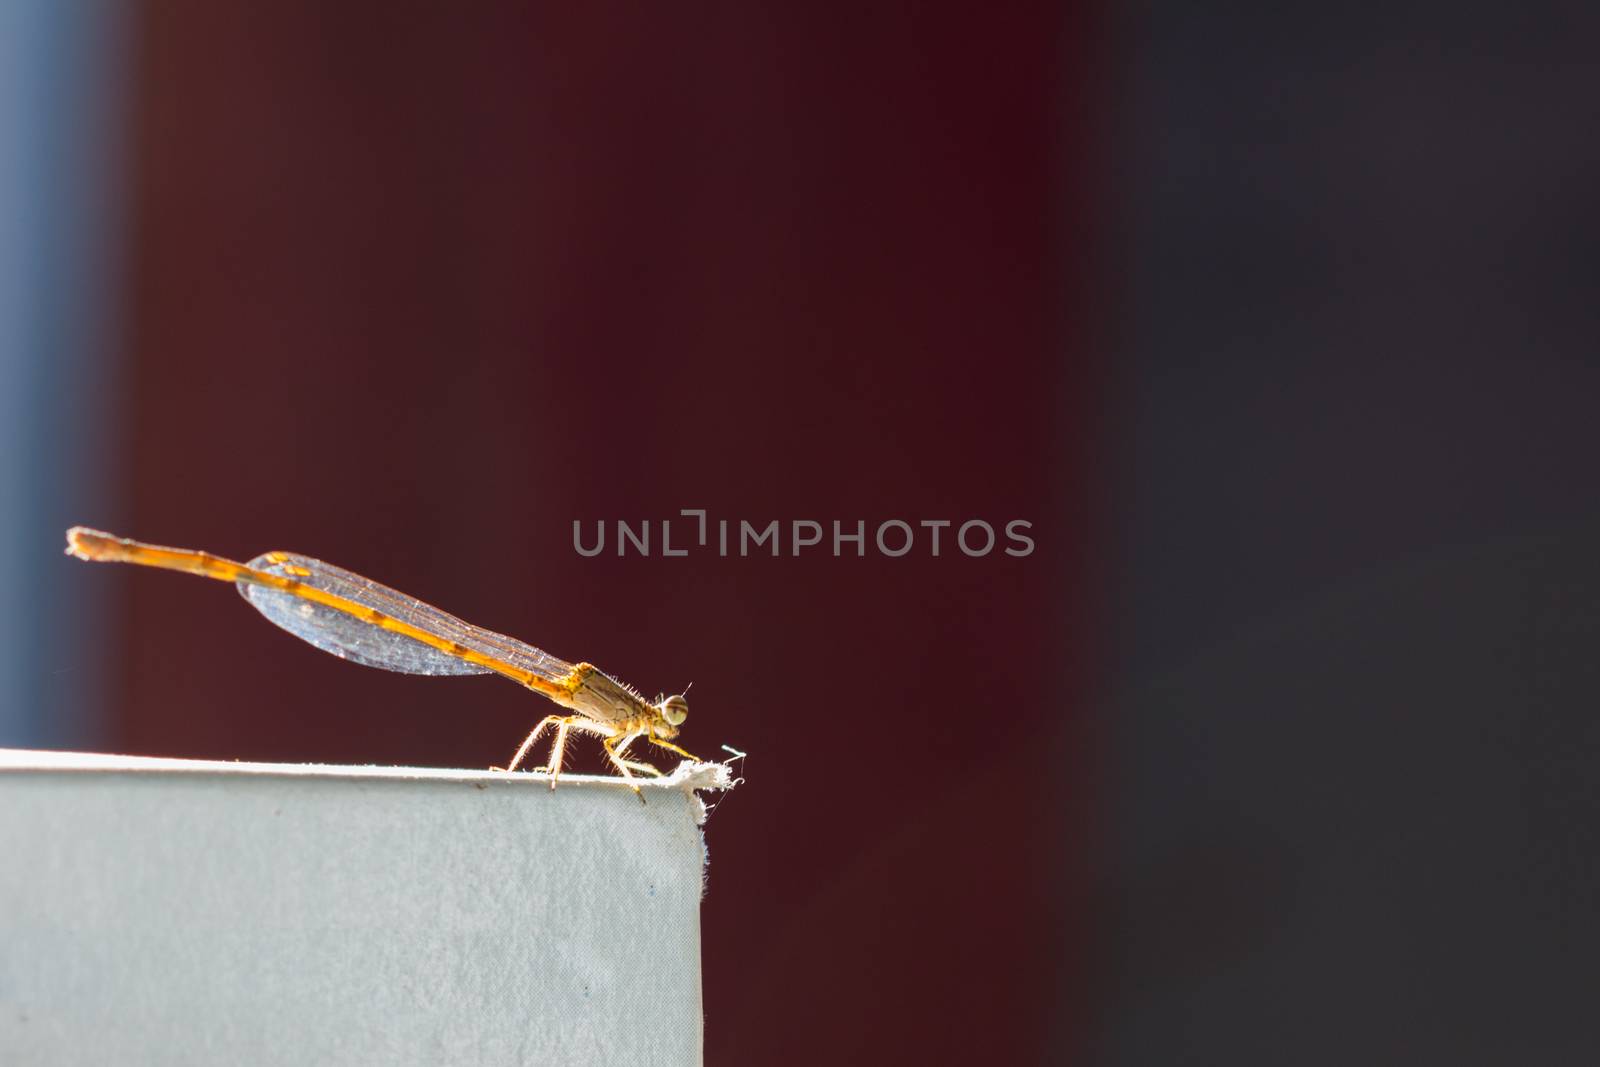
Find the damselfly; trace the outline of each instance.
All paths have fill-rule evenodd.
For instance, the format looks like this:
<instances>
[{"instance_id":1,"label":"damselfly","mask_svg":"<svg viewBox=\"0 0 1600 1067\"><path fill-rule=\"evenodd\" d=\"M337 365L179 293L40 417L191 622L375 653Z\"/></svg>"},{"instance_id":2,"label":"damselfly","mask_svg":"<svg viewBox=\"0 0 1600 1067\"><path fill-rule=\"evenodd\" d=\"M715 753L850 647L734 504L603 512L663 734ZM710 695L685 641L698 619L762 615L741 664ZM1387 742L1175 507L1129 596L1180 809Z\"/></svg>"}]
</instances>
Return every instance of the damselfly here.
<instances>
[{"instance_id":1,"label":"damselfly","mask_svg":"<svg viewBox=\"0 0 1600 1067\"><path fill-rule=\"evenodd\" d=\"M392 671L426 675L501 674L578 714L546 716L523 741L505 770L514 771L547 728L555 730L548 763L543 768L555 788L570 731L598 734L610 762L643 800L633 772L659 776L662 772L646 762L626 759L628 747L641 740L695 761L694 756L672 743L687 715L687 700L680 694L648 701L637 691L586 662L571 664L525 643L473 625L369 579L312 558L285 552L269 552L241 564L203 552L147 544L78 526L67 531L67 553L83 560L123 562L180 571L234 583L242 595L272 622L322 650L351 661Z\"/></svg>"}]
</instances>

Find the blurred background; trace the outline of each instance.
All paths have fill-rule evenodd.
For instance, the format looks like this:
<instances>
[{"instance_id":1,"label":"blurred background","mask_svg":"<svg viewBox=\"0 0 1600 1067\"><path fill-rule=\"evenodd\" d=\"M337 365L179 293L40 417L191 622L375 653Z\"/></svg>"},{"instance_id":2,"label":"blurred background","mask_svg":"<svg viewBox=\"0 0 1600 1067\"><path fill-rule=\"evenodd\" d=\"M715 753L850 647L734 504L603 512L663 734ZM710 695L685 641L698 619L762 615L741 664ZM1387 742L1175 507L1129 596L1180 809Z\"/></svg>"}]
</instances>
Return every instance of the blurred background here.
<instances>
[{"instance_id":1,"label":"blurred background","mask_svg":"<svg viewBox=\"0 0 1600 1067\"><path fill-rule=\"evenodd\" d=\"M1594 495L1600 78L1589 6L1391 3L1381 15L1258 4L1015 5L983 15L887 6L545 7L488 1L404 11L373 3L11 0L0 22L0 744L204 758L480 766L503 762L546 705L498 679L418 679L343 664L272 628L218 583L67 560L61 533L75 522L240 559L278 548L325 558L569 659L588 659L651 692L694 686L684 744L703 755L745 749L747 783L716 810L703 918L707 1063L1594 1063L1596 1053L1600 575ZM868 554L580 556L571 525L674 518L685 507L734 522L1031 521L1032 555Z\"/></svg>"}]
</instances>

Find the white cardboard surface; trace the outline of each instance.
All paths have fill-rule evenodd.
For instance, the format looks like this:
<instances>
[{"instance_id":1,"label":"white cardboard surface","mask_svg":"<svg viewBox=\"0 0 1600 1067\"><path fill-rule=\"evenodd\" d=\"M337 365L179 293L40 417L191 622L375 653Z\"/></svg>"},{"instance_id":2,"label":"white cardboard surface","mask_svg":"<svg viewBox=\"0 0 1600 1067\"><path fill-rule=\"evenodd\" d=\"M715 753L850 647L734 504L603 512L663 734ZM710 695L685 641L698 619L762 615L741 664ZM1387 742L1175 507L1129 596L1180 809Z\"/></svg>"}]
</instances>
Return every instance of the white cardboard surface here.
<instances>
[{"instance_id":1,"label":"white cardboard surface","mask_svg":"<svg viewBox=\"0 0 1600 1067\"><path fill-rule=\"evenodd\" d=\"M0 1064L96 1064L698 1064L702 1061L698 915L704 862L698 789L727 787L727 768L702 763L646 785L646 806L614 778L564 776L555 792L542 777L473 771L216 763L0 750Z\"/></svg>"}]
</instances>

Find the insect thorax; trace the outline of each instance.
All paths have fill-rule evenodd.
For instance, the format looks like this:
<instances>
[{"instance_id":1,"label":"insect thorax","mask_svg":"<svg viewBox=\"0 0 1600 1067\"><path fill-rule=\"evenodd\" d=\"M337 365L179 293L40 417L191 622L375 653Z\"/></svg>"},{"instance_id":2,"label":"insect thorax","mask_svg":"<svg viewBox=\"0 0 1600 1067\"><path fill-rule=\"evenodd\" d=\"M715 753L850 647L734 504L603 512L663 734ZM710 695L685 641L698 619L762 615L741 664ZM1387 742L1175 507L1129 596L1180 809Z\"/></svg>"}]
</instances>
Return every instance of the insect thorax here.
<instances>
[{"instance_id":1,"label":"insect thorax","mask_svg":"<svg viewBox=\"0 0 1600 1067\"><path fill-rule=\"evenodd\" d=\"M573 709L599 722L618 724L627 721L643 725L658 719L658 713L637 691L584 662L578 665L575 672L579 679L570 698Z\"/></svg>"}]
</instances>

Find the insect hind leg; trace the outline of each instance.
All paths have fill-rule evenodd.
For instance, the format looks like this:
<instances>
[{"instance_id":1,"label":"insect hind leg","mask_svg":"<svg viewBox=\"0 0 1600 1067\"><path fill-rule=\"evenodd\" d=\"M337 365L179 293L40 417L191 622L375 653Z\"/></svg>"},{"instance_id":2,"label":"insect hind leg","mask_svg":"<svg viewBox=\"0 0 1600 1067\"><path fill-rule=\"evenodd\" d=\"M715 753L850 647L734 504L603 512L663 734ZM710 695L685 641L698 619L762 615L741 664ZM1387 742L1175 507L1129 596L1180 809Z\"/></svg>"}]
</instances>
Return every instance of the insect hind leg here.
<instances>
[{"instance_id":1,"label":"insect hind leg","mask_svg":"<svg viewBox=\"0 0 1600 1067\"><path fill-rule=\"evenodd\" d=\"M551 776L551 789L555 787L564 759L564 752L569 731L576 730L607 735L609 729L582 716L568 716L550 715L541 721L522 743L505 770L509 773L518 767L529 751L547 729L554 727L555 736L547 763L541 767L533 768L533 772L545 772Z\"/></svg>"},{"instance_id":2,"label":"insect hind leg","mask_svg":"<svg viewBox=\"0 0 1600 1067\"><path fill-rule=\"evenodd\" d=\"M609 755L611 741L616 735L615 729L580 715L557 718L556 738L552 745L548 766L540 769L548 771L550 778L550 789L555 789L564 759L564 751L568 735L572 730L600 735Z\"/></svg>"},{"instance_id":3,"label":"insect hind leg","mask_svg":"<svg viewBox=\"0 0 1600 1067\"><path fill-rule=\"evenodd\" d=\"M550 789L555 789L564 759L564 753L569 733L574 730L600 735L608 759L644 803L645 799L633 772L659 777L664 773L648 763L623 758L626 749L641 736L647 736L644 730L635 730L621 735L614 728L579 715L569 716L550 715L539 722L519 747L505 771L509 773L519 767L529 751L547 729L554 728L555 734L547 764L532 770L550 774Z\"/></svg>"},{"instance_id":4,"label":"insect hind leg","mask_svg":"<svg viewBox=\"0 0 1600 1067\"><path fill-rule=\"evenodd\" d=\"M564 717L555 715L549 715L539 722L521 744L504 771L508 773L515 771L530 749L547 728L554 724L559 724L564 721Z\"/></svg>"}]
</instances>

